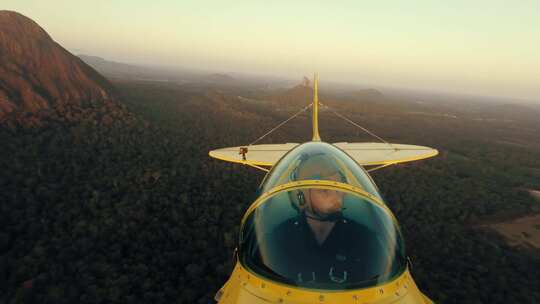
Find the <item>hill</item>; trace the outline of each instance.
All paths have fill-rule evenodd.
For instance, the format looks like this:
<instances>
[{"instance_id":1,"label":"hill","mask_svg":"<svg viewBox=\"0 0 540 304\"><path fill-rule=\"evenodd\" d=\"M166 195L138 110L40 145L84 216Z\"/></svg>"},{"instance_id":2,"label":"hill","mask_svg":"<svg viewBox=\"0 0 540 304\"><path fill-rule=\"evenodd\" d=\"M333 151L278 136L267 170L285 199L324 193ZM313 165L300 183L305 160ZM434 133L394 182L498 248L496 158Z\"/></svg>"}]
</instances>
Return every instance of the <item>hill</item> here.
<instances>
[{"instance_id":1,"label":"hill","mask_svg":"<svg viewBox=\"0 0 540 304\"><path fill-rule=\"evenodd\" d=\"M107 77L112 78L118 78L122 79L127 78L131 78L135 79L138 77L151 78L146 76L150 72L142 67L134 65L112 61L96 56L85 55L83 54L76 55L87 64L99 72Z\"/></svg>"},{"instance_id":2,"label":"hill","mask_svg":"<svg viewBox=\"0 0 540 304\"><path fill-rule=\"evenodd\" d=\"M121 106L115 102L115 95L113 87L106 79L77 57L70 53L52 39L47 32L32 20L18 13L2 10L0 16L0 121L8 124L21 123L27 125L39 125L43 123L44 118L54 118L71 121L80 120L84 117L96 116L100 121L103 115L94 115L96 109L101 108L100 112L109 114L121 112ZM107 122L114 118L108 117Z\"/></svg>"},{"instance_id":3,"label":"hill","mask_svg":"<svg viewBox=\"0 0 540 304\"><path fill-rule=\"evenodd\" d=\"M379 91L375 89L364 89L355 92L352 94L354 99L360 101L378 101L383 99L384 95Z\"/></svg>"},{"instance_id":4,"label":"hill","mask_svg":"<svg viewBox=\"0 0 540 304\"><path fill-rule=\"evenodd\" d=\"M265 98L264 99L274 102L281 107L292 108L301 108L307 105L312 102L313 98L313 90L310 85L309 81L306 81L306 76L302 82L302 83L290 88L276 92Z\"/></svg>"}]
</instances>

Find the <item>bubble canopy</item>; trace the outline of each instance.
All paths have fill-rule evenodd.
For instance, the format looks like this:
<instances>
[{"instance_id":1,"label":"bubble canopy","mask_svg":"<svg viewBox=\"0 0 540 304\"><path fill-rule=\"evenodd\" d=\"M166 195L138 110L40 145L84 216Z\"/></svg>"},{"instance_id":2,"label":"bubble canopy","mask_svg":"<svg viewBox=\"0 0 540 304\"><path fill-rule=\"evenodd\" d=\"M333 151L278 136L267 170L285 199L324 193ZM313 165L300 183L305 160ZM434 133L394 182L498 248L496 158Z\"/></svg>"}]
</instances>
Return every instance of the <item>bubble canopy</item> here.
<instances>
[{"instance_id":1,"label":"bubble canopy","mask_svg":"<svg viewBox=\"0 0 540 304\"><path fill-rule=\"evenodd\" d=\"M271 191L262 195L249 209L242 223L239 248L239 259L241 264L251 272L276 282L308 289L339 290L365 288L379 285L389 281L402 274L406 268L406 259L401 235L394 217L384 204L358 188L340 182L319 180L303 180L276 187Z\"/></svg>"},{"instance_id":2,"label":"bubble canopy","mask_svg":"<svg viewBox=\"0 0 540 304\"><path fill-rule=\"evenodd\" d=\"M362 167L357 164L350 156L338 148L330 144L323 142L308 142L298 146L287 153L272 169L267 175L261 184L260 193L264 193L269 191L277 186L291 182L303 180L326 180L339 182L358 187L371 194L381 199L376 186L371 178Z\"/></svg>"}]
</instances>

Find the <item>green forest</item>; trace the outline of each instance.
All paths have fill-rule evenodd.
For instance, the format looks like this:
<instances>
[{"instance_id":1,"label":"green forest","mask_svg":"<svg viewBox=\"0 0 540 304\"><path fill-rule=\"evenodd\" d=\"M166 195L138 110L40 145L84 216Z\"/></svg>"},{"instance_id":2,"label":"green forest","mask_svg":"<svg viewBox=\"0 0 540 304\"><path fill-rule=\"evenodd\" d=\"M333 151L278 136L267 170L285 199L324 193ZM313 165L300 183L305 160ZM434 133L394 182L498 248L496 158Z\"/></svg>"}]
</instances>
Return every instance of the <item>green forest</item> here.
<instances>
[{"instance_id":1,"label":"green forest","mask_svg":"<svg viewBox=\"0 0 540 304\"><path fill-rule=\"evenodd\" d=\"M274 111L263 105L243 104L236 91L209 90L202 92L165 84L118 82L117 87L127 108L138 118L101 125L89 120L73 123L51 123L40 128L0 129L0 284L0 303L213 303L212 297L230 275L240 220L265 174L252 168L221 162L208 157L208 150L250 143L292 113ZM540 255L537 249L509 247L494 231L479 228L478 224L540 212L540 205L526 190L540 188L540 127L538 122L525 121L508 126L494 122L449 119L406 115L405 111L390 111L388 105L364 104L359 112L354 103L328 102L333 106L392 142L431 146L440 150L440 156L429 160L393 166L374 172L372 176L400 223L412 263L412 274L420 289L437 303L540 303ZM321 112L321 137L328 142L373 140L327 113ZM310 138L310 118L304 114L273 134L265 142L301 142ZM504 143L508 137L524 145Z\"/></svg>"}]
</instances>

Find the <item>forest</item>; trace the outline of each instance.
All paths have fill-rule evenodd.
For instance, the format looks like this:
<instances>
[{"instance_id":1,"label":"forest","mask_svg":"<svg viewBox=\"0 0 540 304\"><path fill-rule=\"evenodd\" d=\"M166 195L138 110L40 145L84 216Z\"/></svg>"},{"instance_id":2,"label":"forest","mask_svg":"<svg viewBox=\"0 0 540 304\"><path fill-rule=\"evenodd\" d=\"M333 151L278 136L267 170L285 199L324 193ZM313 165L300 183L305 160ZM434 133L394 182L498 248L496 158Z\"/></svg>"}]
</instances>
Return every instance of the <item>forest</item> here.
<instances>
[{"instance_id":1,"label":"forest","mask_svg":"<svg viewBox=\"0 0 540 304\"><path fill-rule=\"evenodd\" d=\"M117 82L116 86L126 106L137 118L128 122L119 120L105 126L89 120L69 123L51 123L40 128L0 129L0 223L0 303L213 303L212 297L230 275L240 220L265 174L252 168L217 161L208 157L208 151L215 148L248 144L292 113L273 111L269 105L247 104L238 98L239 91L222 89L190 90L177 85L145 82ZM360 105L352 99L346 102L328 99L329 105L390 141L436 147L441 152L438 157L420 162L393 166L374 172L373 177L400 223L413 266L412 273L421 290L437 303L540 303L540 252L534 248L510 247L495 231L479 228L479 224L540 212L540 204L526 189L540 189L540 120L490 120L473 112L456 113L460 119L416 114L436 110L442 113L458 106L401 104L397 101L367 102ZM321 137L329 142L374 140L327 112L321 112ZM265 142L303 142L310 138L310 117L303 115L270 136ZM258 93L249 90L244 96L255 99Z\"/></svg>"}]
</instances>

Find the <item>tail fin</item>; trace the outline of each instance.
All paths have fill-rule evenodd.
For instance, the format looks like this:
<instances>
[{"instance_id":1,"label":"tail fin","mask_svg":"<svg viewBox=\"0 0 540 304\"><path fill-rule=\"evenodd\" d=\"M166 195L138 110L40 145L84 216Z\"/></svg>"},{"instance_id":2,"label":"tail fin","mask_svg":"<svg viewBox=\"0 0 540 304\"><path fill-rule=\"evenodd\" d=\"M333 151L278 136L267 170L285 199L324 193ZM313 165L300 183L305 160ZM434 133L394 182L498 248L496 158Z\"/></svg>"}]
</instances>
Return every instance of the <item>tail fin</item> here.
<instances>
[{"instance_id":1,"label":"tail fin","mask_svg":"<svg viewBox=\"0 0 540 304\"><path fill-rule=\"evenodd\" d=\"M313 107L312 109L313 113L312 122L313 130L313 134L312 141L321 141L318 128L318 111L319 107L318 98L318 73L315 73L314 77L313 98Z\"/></svg>"}]
</instances>

